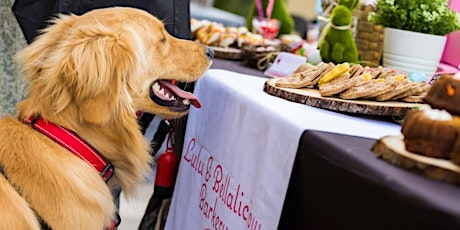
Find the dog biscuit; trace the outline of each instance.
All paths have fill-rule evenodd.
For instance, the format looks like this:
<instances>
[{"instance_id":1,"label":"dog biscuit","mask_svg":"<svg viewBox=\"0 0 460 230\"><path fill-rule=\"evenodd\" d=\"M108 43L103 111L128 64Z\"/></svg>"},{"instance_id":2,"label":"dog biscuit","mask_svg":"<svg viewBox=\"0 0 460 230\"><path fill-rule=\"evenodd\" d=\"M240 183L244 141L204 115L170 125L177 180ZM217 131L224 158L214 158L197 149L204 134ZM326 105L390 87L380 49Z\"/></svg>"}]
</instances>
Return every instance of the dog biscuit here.
<instances>
[{"instance_id":1,"label":"dog biscuit","mask_svg":"<svg viewBox=\"0 0 460 230\"><path fill-rule=\"evenodd\" d=\"M382 79L374 79L375 85L377 88L377 89L374 93L367 96L364 98L374 98L380 95L388 93L395 89L397 87L398 83L397 81L389 79L388 80Z\"/></svg>"},{"instance_id":2,"label":"dog biscuit","mask_svg":"<svg viewBox=\"0 0 460 230\"><path fill-rule=\"evenodd\" d=\"M397 87L393 90L387 93L380 95L375 98L378 101L385 101L389 100L394 97L410 89L411 87L411 85L409 81L407 80L403 80L405 81L400 82Z\"/></svg>"},{"instance_id":3,"label":"dog biscuit","mask_svg":"<svg viewBox=\"0 0 460 230\"><path fill-rule=\"evenodd\" d=\"M402 101L410 103L423 103L423 99L426 95L426 93L424 94L418 95L414 95L408 96L404 98L402 98Z\"/></svg>"},{"instance_id":4,"label":"dog biscuit","mask_svg":"<svg viewBox=\"0 0 460 230\"><path fill-rule=\"evenodd\" d=\"M335 66L332 70L328 72L322 77L321 78L318 83L318 86L320 86L340 76L344 74L350 70L350 66L348 62L346 62Z\"/></svg>"},{"instance_id":5,"label":"dog biscuit","mask_svg":"<svg viewBox=\"0 0 460 230\"><path fill-rule=\"evenodd\" d=\"M419 89L420 84L419 84L415 82L411 82L410 84L410 88L404 92L391 98L390 100L398 100L406 97L409 96L416 94L419 90L418 87Z\"/></svg>"},{"instance_id":6,"label":"dog biscuit","mask_svg":"<svg viewBox=\"0 0 460 230\"><path fill-rule=\"evenodd\" d=\"M373 79L377 78L383 71L384 73L384 68L382 66L378 66L378 67L370 71L370 73Z\"/></svg>"},{"instance_id":7,"label":"dog biscuit","mask_svg":"<svg viewBox=\"0 0 460 230\"><path fill-rule=\"evenodd\" d=\"M352 66L351 66L349 71L350 75L351 76L352 76L361 69L362 69L362 66L360 64L356 64Z\"/></svg>"},{"instance_id":8,"label":"dog biscuit","mask_svg":"<svg viewBox=\"0 0 460 230\"><path fill-rule=\"evenodd\" d=\"M324 68L328 66L326 63L319 63L315 68L311 68L306 70L305 71L293 74L287 77L278 79L275 83L275 86L281 87L292 88L303 88L312 85L312 80L316 78L322 71Z\"/></svg>"},{"instance_id":9,"label":"dog biscuit","mask_svg":"<svg viewBox=\"0 0 460 230\"><path fill-rule=\"evenodd\" d=\"M368 81L364 84L362 84L358 86L356 85L340 93L339 97L343 99L356 99L364 97L376 92L377 90L377 88L373 81Z\"/></svg>"},{"instance_id":10,"label":"dog biscuit","mask_svg":"<svg viewBox=\"0 0 460 230\"><path fill-rule=\"evenodd\" d=\"M397 70L395 69L386 69L377 77L380 78L385 78L394 76L398 74Z\"/></svg>"},{"instance_id":11,"label":"dog biscuit","mask_svg":"<svg viewBox=\"0 0 460 230\"><path fill-rule=\"evenodd\" d=\"M372 77L370 73L368 72L364 73L363 74L356 77L354 77L358 79L358 80L355 86L359 86L365 84L367 84L371 79L372 81Z\"/></svg>"},{"instance_id":12,"label":"dog biscuit","mask_svg":"<svg viewBox=\"0 0 460 230\"><path fill-rule=\"evenodd\" d=\"M341 92L355 85L358 80L357 78L350 78L350 74L349 73L345 73L345 74L323 85L319 87L320 94L324 97L329 96L340 93Z\"/></svg>"},{"instance_id":13,"label":"dog biscuit","mask_svg":"<svg viewBox=\"0 0 460 230\"><path fill-rule=\"evenodd\" d=\"M303 63L297 67L296 70L294 70L293 74L302 72L308 70L312 68L314 68L316 67L309 63Z\"/></svg>"},{"instance_id":14,"label":"dog biscuit","mask_svg":"<svg viewBox=\"0 0 460 230\"><path fill-rule=\"evenodd\" d=\"M324 69L316 78L312 80L312 84L311 84L312 86L317 85L320 79L328 72L332 70L335 66L335 64L331 62L330 62L326 64L328 65L323 67L325 68Z\"/></svg>"}]
</instances>

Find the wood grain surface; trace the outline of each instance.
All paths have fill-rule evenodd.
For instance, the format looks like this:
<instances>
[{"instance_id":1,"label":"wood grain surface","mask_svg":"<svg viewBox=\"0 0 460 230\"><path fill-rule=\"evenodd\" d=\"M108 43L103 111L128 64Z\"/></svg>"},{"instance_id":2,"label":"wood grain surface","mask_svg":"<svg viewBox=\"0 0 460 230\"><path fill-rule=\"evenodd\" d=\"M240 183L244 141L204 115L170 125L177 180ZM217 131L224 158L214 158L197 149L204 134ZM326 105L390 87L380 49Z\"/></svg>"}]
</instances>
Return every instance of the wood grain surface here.
<instances>
[{"instance_id":1,"label":"wood grain surface","mask_svg":"<svg viewBox=\"0 0 460 230\"><path fill-rule=\"evenodd\" d=\"M429 178L454 184L460 185L460 167L449 160L430 157L425 156L413 153L406 150L402 135L398 136L387 136L380 139L375 142L372 148L372 152L378 157L390 163L395 165L423 175Z\"/></svg>"},{"instance_id":2,"label":"wood grain surface","mask_svg":"<svg viewBox=\"0 0 460 230\"><path fill-rule=\"evenodd\" d=\"M392 101L382 102L367 100L347 100L334 97L322 97L317 89L301 88L303 89L284 88L275 86L276 79L273 78L266 81L264 85L264 91L269 94L278 97L291 101L315 107L334 111L368 115L391 116L401 116L405 114L410 110L417 108L423 107L428 105L421 103L411 103Z\"/></svg>"}]
</instances>

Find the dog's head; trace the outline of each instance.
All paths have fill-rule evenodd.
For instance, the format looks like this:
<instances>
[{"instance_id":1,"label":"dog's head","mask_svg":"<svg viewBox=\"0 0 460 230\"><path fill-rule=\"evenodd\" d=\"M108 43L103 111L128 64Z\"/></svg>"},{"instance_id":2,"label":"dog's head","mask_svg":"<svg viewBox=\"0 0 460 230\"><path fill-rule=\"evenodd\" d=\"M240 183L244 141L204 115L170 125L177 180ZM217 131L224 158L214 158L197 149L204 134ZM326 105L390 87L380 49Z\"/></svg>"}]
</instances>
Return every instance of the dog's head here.
<instances>
[{"instance_id":1,"label":"dog's head","mask_svg":"<svg viewBox=\"0 0 460 230\"><path fill-rule=\"evenodd\" d=\"M106 123L115 117L134 116L137 110L156 114L164 118L176 118L187 114L190 104L200 108L199 100L191 93L181 90L171 82L192 82L201 77L210 65L212 56L212 50L192 41L176 39L166 31L162 22L145 11L124 7L115 7L91 11L81 16L71 15L61 15L30 45L16 56L21 64L22 70L30 81L30 92L28 106L19 106L20 113L38 113L49 117L60 113L77 114L80 121L98 124Z\"/></svg>"}]
</instances>

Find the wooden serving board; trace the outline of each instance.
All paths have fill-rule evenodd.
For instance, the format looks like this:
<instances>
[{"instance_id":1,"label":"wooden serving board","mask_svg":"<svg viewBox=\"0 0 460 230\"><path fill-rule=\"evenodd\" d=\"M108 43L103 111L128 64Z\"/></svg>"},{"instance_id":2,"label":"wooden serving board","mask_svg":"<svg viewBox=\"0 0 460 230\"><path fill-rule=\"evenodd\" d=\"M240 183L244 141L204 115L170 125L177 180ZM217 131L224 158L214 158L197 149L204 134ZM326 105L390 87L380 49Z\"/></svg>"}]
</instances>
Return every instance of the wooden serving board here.
<instances>
[{"instance_id":1,"label":"wooden serving board","mask_svg":"<svg viewBox=\"0 0 460 230\"><path fill-rule=\"evenodd\" d=\"M241 50L236 48L227 48L211 46L210 49L211 47L214 51L214 55L216 58L225 59L236 60L240 60L241 58Z\"/></svg>"},{"instance_id":2,"label":"wooden serving board","mask_svg":"<svg viewBox=\"0 0 460 230\"><path fill-rule=\"evenodd\" d=\"M413 153L406 150L402 135L398 136L387 136L380 139L375 142L372 148L372 150L376 156L390 163L398 166L421 174L429 178L454 184L460 185L460 167L449 160L434 158Z\"/></svg>"},{"instance_id":3,"label":"wooden serving board","mask_svg":"<svg viewBox=\"0 0 460 230\"><path fill-rule=\"evenodd\" d=\"M400 116L405 114L411 109L423 107L428 105L421 103L409 103L392 101L386 102L380 102L368 100L348 100L332 97L322 97L317 89L310 89L306 88L298 89L279 87L275 86L276 78L273 78L266 81L264 85L264 91L271 95L276 96L291 101L319 108L342 112L360 114L371 115Z\"/></svg>"}]
</instances>

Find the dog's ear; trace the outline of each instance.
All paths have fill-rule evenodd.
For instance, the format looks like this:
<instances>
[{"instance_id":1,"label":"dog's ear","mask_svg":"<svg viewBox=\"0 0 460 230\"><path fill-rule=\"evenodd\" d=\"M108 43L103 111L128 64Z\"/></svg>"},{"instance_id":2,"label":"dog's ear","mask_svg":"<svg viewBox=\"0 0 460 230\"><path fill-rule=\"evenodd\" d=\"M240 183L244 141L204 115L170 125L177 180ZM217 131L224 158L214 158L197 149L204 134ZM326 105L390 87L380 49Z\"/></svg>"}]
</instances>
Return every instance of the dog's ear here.
<instances>
[{"instance_id":1,"label":"dog's ear","mask_svg":"<svg viewBox=\"0 0 460 230\"><path fill-rule=\"evenodd\" d=\"M36 77L40 75L44 68L49 68L49 60L56 61L52 59L55 57L61 59L63 58L52 53L56 46L63 37L63 31L67 31L70 26L72 25L74 20L77 16L73 15L58 15L60 16L49 21L50 25L44 29L40 31L40 35L29 45L27 46L20 52L15 57L18 62L22 64L21 68L26 74L26 76L30 76L32 82Z\"/></svg>"},{"instance_id":2,"label":"dog's ear","mask_svg":"<svg viewBox=\"0 0 460 230\"><path fill-rule=\"evenodd\" d=\"M121 23L111 25L107 22L104 26L96 20L74 15L60 15L43 32L35 41L16 56L16 60L21 64L21 69L27 78L32 82L31 86L36 98L47 99L47 113L52 114L61 112L71 104L77 106L82 120L97 124L105 123L115 114L122 116L128 114L134 114L132 100L128 92L137 81L141 81L137 77L147 64L144 45L141 37L134 28L126 26Z\"/></svg>"},{"instance_id":3,"label":"dog's ear","mask_svg":"<svg viewBox=\"0 0 460 230\"><path fill-rule=\"evenodd\" d=\"M101 25L93 25L78 29L75 39L70 46L70 62L75 73L71 78L67 79L72 86L75 102L78 103L80 117L89 122L97 124L101 124L106 122L116 113L122 113L127 110L133 110L131 98L127 92L129 87L128 78L133 76L138 68L139 52L143 48L137 47L141 44L133 31L122 30L119 28L111 28ZM121 116L125 114L117 114L117 116Z\"/></svg>"},{"instance_id":4,"label":"dog's ear","mask_svg":"<svg viewBox=\"0 0 460 230\"><path fill-rule=\"evenodd\" d=\"M24 77L30 82L30 93L35 95L30 99L32 104L23 108L30 108L38 104L44 105L39 110L34 112L51 115L58 113L66 108L72 102L72 97L60 78L68 71L68 63L66 63L68 54L64 49L60 49L60 44L65 38L66 33L71 27L77 16L73 15L61 15L50 21L50 25L40 32L40 34L32 43L16 54L15 59L19 66ZM34 99L41 100L36 102ZM21 103L17 106L21 107Z\"/></svg>"}]
</instances>

